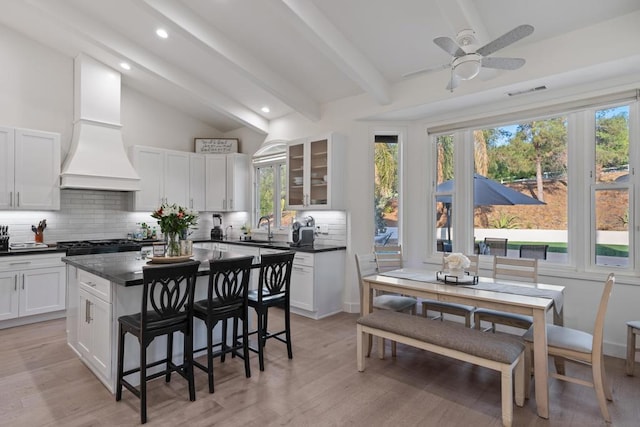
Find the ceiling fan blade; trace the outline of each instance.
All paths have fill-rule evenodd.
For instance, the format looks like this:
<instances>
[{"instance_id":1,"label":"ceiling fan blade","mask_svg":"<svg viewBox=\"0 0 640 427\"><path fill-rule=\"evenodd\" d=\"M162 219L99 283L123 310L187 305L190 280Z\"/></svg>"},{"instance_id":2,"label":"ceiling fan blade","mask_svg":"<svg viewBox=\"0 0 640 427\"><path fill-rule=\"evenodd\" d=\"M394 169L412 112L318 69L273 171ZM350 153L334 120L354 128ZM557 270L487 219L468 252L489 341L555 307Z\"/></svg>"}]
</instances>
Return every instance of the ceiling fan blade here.
<instances>
[{"instance_id":1,"label":"ceiling fan blade","mask_svg":"<svg viewBox=\"0 0 640 427\"><path fill-rule=\"evenodd\" d=\"M483 56L487 56L529 35L533 33L534 27L530 25L521 25L485 45L475 52Z\"/></svg>"},{"instance_id":2,"label":"ceiling fan blade","mask_svg":"<svg viewBox=\"0 0 640 427\"><path fill-rule=\"evenodd\" d=\"M433 40L434 43L452 56L457 57L465 55L467 53L461 49L455 41L448 37L438 37Z\"/></svg>"},{"instance_id":3,"label":"ceiling fan blade","mask_svg":"<svg viewBox=\"0 0 640 427\"><path fill-rule=\"evenodd\" d=\"M451 64L444 64L434 67L425 68L413 71L402 75L403 78L408 78L421 74L425 74L438 71L449 68Z\"/></svg>"},{"instance_id":4,"label":"ceiling fan blade","mask_svg":"<svg viewBox=\"0 0 640 427\"><path fill-rule=\"evenodd\" d=\"M500 69L507 70L513 70L517 69L521 67L526 63L525 59L519 58L513 58L491 57L486 57L482 59L482 66L488 68Z\"/></svg>"}]
</instances>

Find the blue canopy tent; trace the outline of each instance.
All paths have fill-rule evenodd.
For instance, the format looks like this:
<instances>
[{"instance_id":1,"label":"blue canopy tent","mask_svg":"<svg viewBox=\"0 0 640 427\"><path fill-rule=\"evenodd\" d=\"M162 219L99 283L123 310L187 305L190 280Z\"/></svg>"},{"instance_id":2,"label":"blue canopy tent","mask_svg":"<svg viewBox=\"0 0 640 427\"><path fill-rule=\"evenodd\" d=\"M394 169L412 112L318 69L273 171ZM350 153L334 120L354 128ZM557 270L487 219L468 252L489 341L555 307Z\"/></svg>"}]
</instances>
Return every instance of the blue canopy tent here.
<instances>
[{"instance_id":1,"label":"blue canopy tent","mask_svg":"<svg viewBox=\"0 0 640 427\"><path fill-rule=\"evenodd\" d=\"M476 173L474 176L474 207L497 205L540 205L545 203L536 199L514 190L486 177ZM447 236L450 240L450 224L452 195L442 195L436 197L436 201L444 203L447 214ZM437 185L437 193L449 193L453 192L454 186L454 180L449 180Z\"/></svg>"}]
</instances>

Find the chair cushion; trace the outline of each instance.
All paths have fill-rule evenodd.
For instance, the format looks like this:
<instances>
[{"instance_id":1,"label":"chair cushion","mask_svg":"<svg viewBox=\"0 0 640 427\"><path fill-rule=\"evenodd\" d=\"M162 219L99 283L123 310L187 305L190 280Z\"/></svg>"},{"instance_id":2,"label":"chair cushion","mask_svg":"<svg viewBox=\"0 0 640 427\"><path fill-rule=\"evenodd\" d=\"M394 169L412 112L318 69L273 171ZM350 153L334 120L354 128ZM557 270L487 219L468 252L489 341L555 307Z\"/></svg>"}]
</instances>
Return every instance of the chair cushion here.
<instances>
[{"instance_id":1,"label":"chair cushion","mask_svg":"<svg viewBox=\"0 0 640 427\"><path fill-rule=\"evenodd\" d=\"M514 313L504 312L489 309L479 308L475 310L475 313L479 315L481 320L484 320L483 315L499 317L516 320L523 322L527 322L531 325L533 322L533 318L530 316L522 315Z\"/></svg>"},{"instance_id":2,"label":"chair cushion","mask_svg":"<svg viewBox=\"0 0 640 427\"><path fill-rule=\"evenodd\" d=\"M592 346L593 336L586 332L565 327L547 324L547 338L548 346L551 347L563 348L587 354L592 353ZM523 339L528 342L533 342L533 326L523 335Z\"/></svg>"},{"instance_id":3,"label":"chair cushion","mask_svg":"<svg viewBox=\"0 0 640 427\"><path fill-rule=\"evenodd\" d=\"M402 311L412 308L416 303L416 298L407 297L396 295L385 294L374 297L373 302L373 307L377 309L389 310L396 311Z\"/></svg>"},{"instance_id":4,"label":"chair cushion","mask_svg":"<svg viewBox=\"0 0 640 427\"><path fill-rule=\"evenodd\" d=\"M636 329L640 330L640 320L636 320L634 321L630 321L626 322L627 325L635 329Z\"/></svg>"},{"instance_id":5,"label":"chair cushion","mask_svg":"<svg viewBox=\"0 0 640 427\"><path fill-rule=\"evenodd\" d=\"M152 312L147 312L147 322L146 329L149 330L159 329L173 326L174 325L177 327L185 322L186 324L187 316L185 312L184 315L167 319L161 319L157 313L150 311ZM140 329L141 319L141 313L122 316L118 318L119 322L135 329Z\"/></svg>"},{"instance_id":6,"label":"chair cushion","mask_svg":"<svg viewBox=\"0 0 640 427\"><path fill-rule=\"evenodd\" d=\"M243 304L242 299L238 299L237 302L232 304L228 302L224 304L217 298L213 298L210 306L207 299L200 300L194 303L194 313L201 313L206 314L209 309L217 313L228 312L233 312L238 310L242 308Z\"/></svg>"},{"instance_id":7,"label":"chair cushion","mask_svg":"<svg viewBox=\"0 0 640 427\"><path fill-rule=\"evenodd\" d=\"M273 302L285 299L285 294L284 292L277 294L269 295L269 291L265 289L263 292L263 297L262 302ZM249 302L258 302L258 290L249 290L248 296Z\"/></svg>"}]
</instances>

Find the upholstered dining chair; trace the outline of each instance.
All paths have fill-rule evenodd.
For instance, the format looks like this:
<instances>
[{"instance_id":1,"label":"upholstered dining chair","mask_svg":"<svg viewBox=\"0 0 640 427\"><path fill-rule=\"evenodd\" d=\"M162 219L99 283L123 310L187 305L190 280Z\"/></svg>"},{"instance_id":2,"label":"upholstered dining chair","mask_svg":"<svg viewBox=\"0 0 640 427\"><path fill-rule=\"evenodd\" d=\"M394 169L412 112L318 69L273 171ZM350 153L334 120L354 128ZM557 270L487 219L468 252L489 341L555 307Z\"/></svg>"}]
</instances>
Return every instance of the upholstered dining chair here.
<instances>
[{"instance_id":1,"label":"upholstered dining chair","mask_svg":"<svg viewBox=\"0 0 640 427\"><path fill-rule=\"evenodd\" d=\"M203 321L206 327L207 335L207 362L206 366L196 361L192 364L208 373L208 380L209 392L214 393L214 377L213 358L219 356L224 363L224 356L228 353L239 356L244 360L245 374L247 378L251 377L249 360L248 313L248 295L249 281L253 256L246 257L223 260L210 260L209 276L207 298L194 302L194 320L199 319ZM222 325L221 343L213 343L213 332L215 327L220 321ZM231 345L227 345L227 320L233 320L233 336ZM237 333L238 322L242 322L242 334L240 341ZM219 350L214 351L218 346Z\"/></svg>"},{"instance_id":2,"label":"upholstered dining chair","mask_svg":"<svg viewBox=\"0 0 640 427\"><path fill-rule=\"evenodd\" d=\"M592 366L592 382L568 376L563 372L550 373L550 377L594 388L602 415L606 422L611 422L610 414L607 407L606 400L612 400L612 394L606 378L603 354L603 337L605 316L609 300L615 280L614 274L609 274L604 286L596 317L593 334L557 325L547 324L547 344L549 356ZM526 345L525 356L525 372L531 372L531 353L533 346L533 328L530 328L523 336ZM530 375L525 375L525 397L529 394Z\"/></svg>"},{"instance_id":3,"label":"upholstered dining chair","mask_svg":"<svg viewBox=\"0 0 640 427\"><path fill-rule=\"evenodd\" d=\"M142 268L143 278L141 312L134 314L118 317L119 331L116 394L116 402L121 400L123 386L140 399L140 413L142 425L147 421L147 395L146 382L164 375L166 383L170 381L172 372L178 373L188 381L189 397L191 401L195 401L195 391L193 367L193 347L192 314L196 276L200 262L193 261L184 263L161 266L146 266ZM125 335L128 333L137 338L140 349L140 367L124 371ZM167 336L166 358L152 363L147 363L147 349L153 340L160 336ZM184 334L183 363L177 366L173 361L173 335L176 331ZM139 388L133 385L124 377L139 372ZM148 376L147 369L165 364L165 369Z\"/></svg>"},{"instance_id":4,"label":"upholstered dining chair","mask_svg":"<svg viewBox=\"0 0 640 427\"><path fill-rule=\"evenodd\" d=\"M439 320L444 321L444 313L462 317L465 319L465 327L471 327L471 318L476 308L472 306L461 304L436 301L427 299L422 301L422 313L424 317L428 317L428 311L437 312L437 316L430 318L433 320ZM465 270L477 277L479 269L479 255L467 255L467 257L472 264ZM444 252L443 256L442 265L443 271L446 267L446 263L445 259L449 254Z\"/></svg>"},{"instance_id":5,"label":"upholstered dining chair","mask_svg":"<svg viewBox=\"0 0 640 427\"><path fill-rule=\"evenodd\" d=\"M525 258L513 258L494 256L493 277L495 279L506 278L514 280L525 280L535 283L538 279L538 260ZM476 329L482 329L481 321L491 322L491 327L484 330L495 332L496 324L500 324L523 329L529 329L533 323L533 318L529 316L512 313L508 313L484 308L477 308L474 313L474 321Z\"/></svg>"},{"instance_id":6,"label":"upholstered dining chair","mask_svg":"<svg viewBox=\"0 0 640 427\"><path fill-rule=\"evenodd\" d=\"M372 308L378 310L389 310L403 312L407 312L415 315L416 299L412 297L408 297L390 294L384 294L382 295L374 295L372 301ZM355 257L358 276L358 280L360 299L360 315L363 315L363 287L362 278L371 275L378 273L378 269L375 256L372 252L367 254L356 254ZM372 347L372 337L370 334L368 346L367 355L369 357ZM392 342L392 355L395 356L396 354L395 342Z\"/></svg>"},{"instance_id":7,"label":"upholstered dining chair","mask_svg":"<svg viewBox=\"0 0 640 427\"><path fill-rule=\"evenodd\" d=\"M286 344L288 358L293 359L291 336L290 303L291 273L295 252L290 251L278 253L261 255L258 289L249 291L249 306L254 308L257 316L257 329L248 335L257 334L258 349L249 349L258 353L260 371L264 371L264 349L266 340L272 338ZM285 325L283 330L271 333L268 329L268 309L274 307L281 308L284 312Z\"/></svg>"},{"instance_id":8,"label":"upholstered dining chair","mask_svg":"<svg viewBox=\"0 0 640 427\"><path fill-rule=\"evenodd\" d=\"M626 374L630 376L634 376L635 354L640 352L640 348L636 348L636 336L640 334L640 320L627 322L627 345L626 368Z\"/></svg>"}]
</instances>

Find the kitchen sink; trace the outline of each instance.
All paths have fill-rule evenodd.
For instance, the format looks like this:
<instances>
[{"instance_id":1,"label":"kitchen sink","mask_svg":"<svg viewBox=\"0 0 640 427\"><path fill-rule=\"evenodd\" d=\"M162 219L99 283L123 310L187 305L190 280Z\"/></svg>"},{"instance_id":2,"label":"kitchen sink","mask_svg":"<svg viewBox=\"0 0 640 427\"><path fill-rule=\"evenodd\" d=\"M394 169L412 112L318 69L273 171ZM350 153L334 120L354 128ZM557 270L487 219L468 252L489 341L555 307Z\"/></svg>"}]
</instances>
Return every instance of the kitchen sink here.
<instances>
[{"instance_id":1,"label":"kitchen sink","mask_svg":"<svg viewBox=\"0 0 640 427\"><path fill-rule=\"evenodd\" d=\"M241 240L231 242L229 243L235 244L255 246L278 249L289 249L290 247L288 242L269 241L267 240L254 239L250 240L245 240L239 241Z\"/></svg>"}]
</instances>

